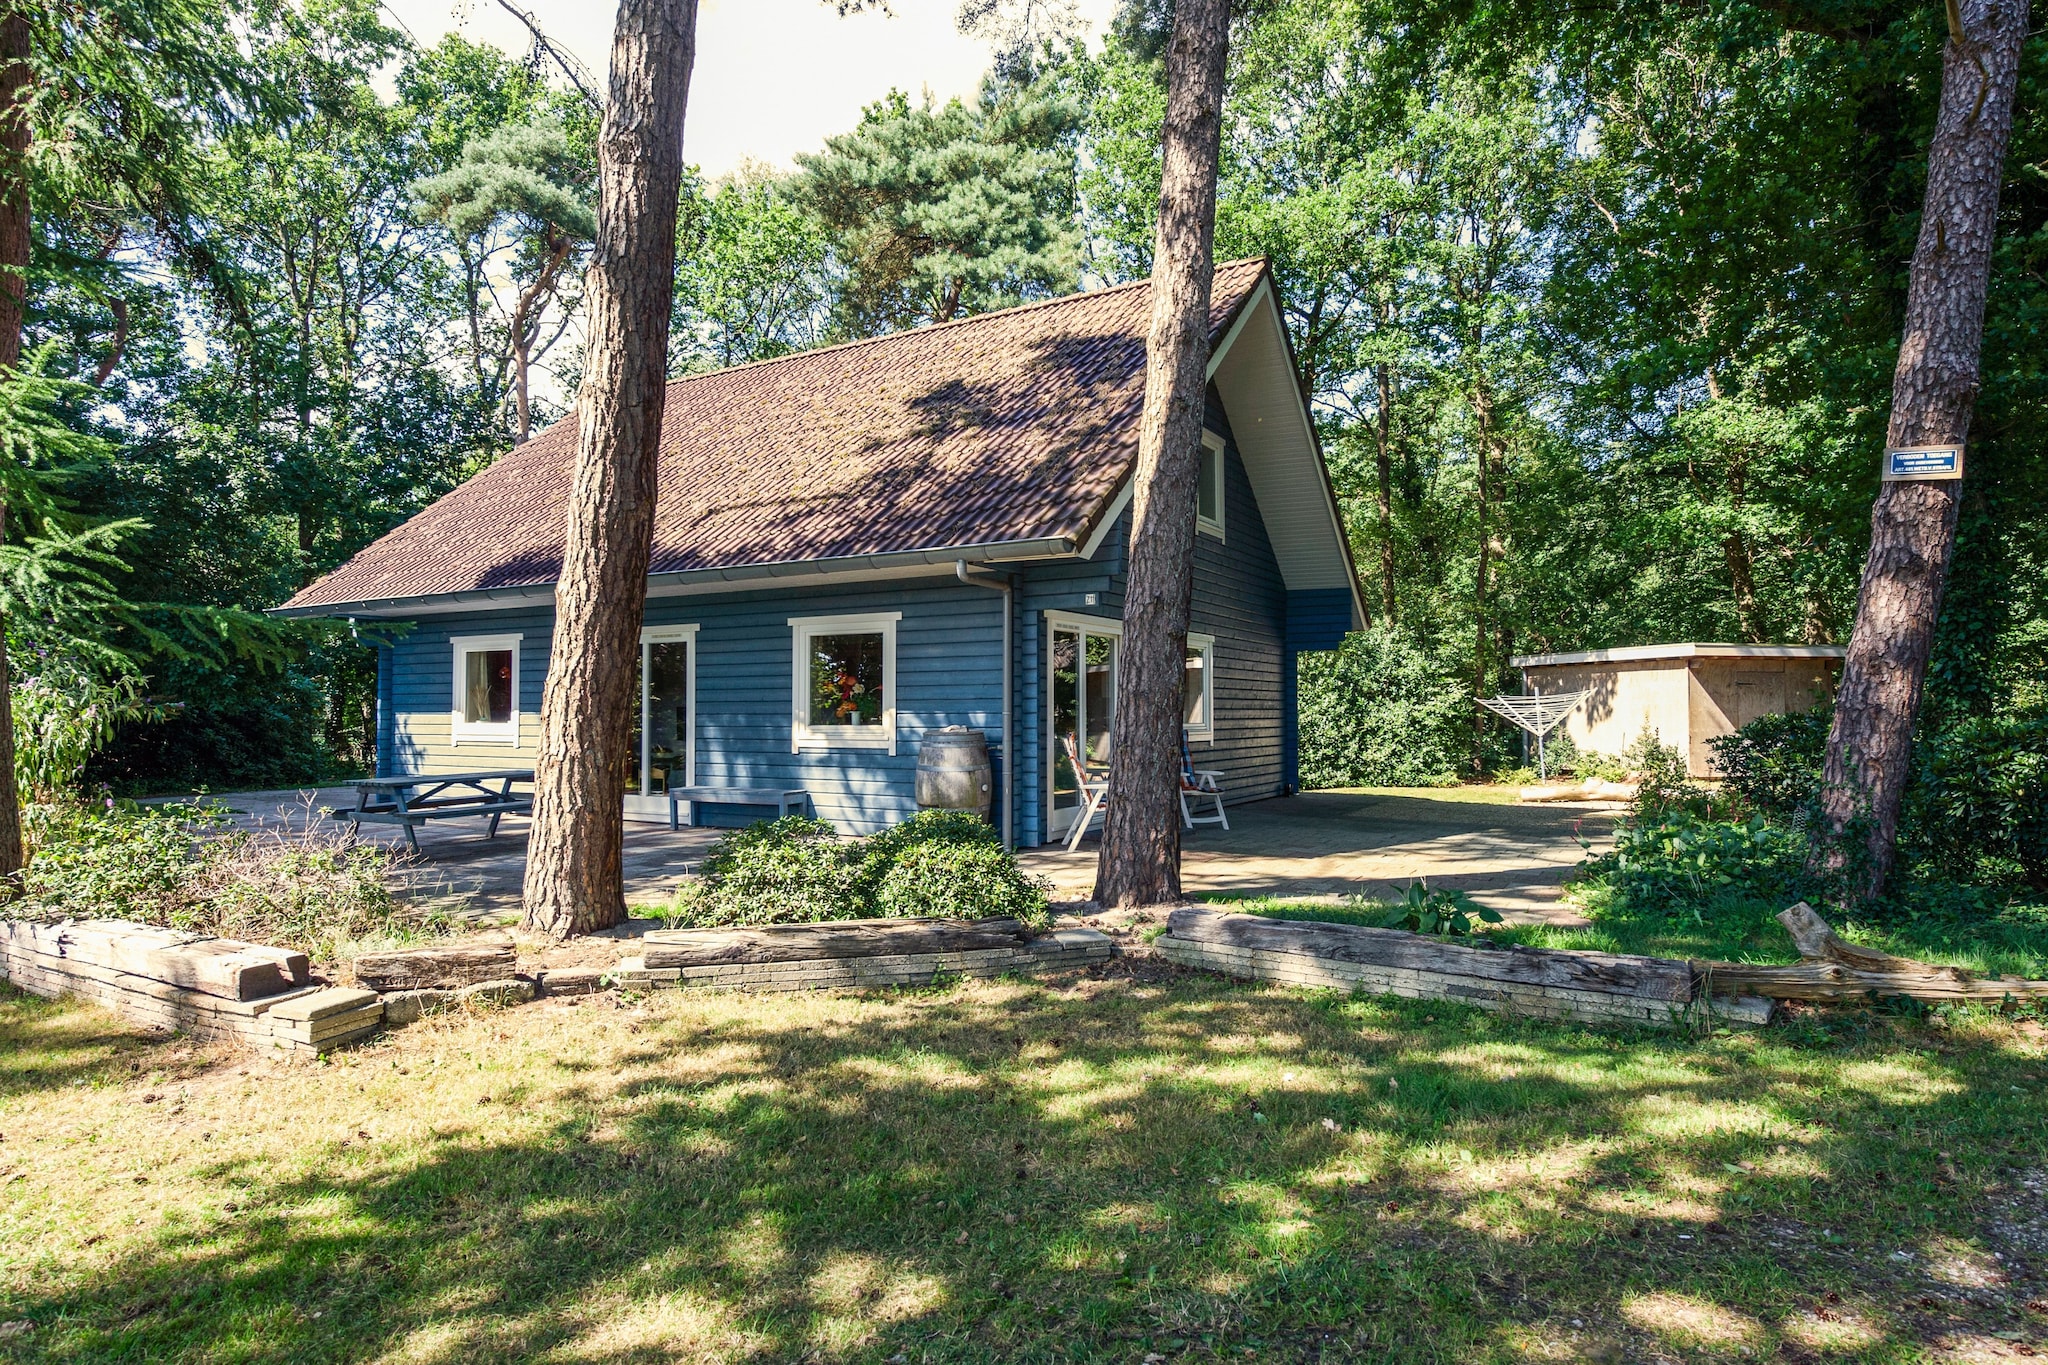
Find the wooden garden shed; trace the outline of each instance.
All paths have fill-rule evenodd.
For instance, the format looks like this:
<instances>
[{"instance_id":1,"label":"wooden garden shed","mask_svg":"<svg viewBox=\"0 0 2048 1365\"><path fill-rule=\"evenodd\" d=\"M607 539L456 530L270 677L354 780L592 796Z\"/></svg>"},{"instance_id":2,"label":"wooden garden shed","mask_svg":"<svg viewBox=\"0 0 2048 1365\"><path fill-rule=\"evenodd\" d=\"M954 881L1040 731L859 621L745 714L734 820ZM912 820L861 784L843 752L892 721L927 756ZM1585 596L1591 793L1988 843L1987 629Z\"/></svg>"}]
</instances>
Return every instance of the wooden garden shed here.
<instances>
[{"instance_id":1,"label":"wooden garden shed","mask_svg":"<svg viewBox=\"0 0 2048 1365\"><path fill-rule=\"evenodd\" d=\"M1585 690L1589 695L1567 718L1563 727L1580 750L1619 755L1646 730L1687 756L1690 774L1698 778L1716 777L1709 741L1765 715L1803 712L1832 698L1845 650L1837 645L1761 645L1690 642L1515 657L1510 662L1521 671L1525 693L1551 694Z\"/></svg>"}]
</instances>

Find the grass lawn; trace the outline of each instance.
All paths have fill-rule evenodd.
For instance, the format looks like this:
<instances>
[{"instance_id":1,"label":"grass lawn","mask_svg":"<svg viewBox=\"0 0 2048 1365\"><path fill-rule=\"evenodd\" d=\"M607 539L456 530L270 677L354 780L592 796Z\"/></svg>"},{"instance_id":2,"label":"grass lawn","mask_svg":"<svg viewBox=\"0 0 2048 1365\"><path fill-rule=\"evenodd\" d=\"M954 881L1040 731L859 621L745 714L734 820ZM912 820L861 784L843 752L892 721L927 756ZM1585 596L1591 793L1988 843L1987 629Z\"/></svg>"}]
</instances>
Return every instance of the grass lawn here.
<instances>
[{"instance_id":1,"label":"grass lawn","mask_svg":"<svg viewBox=\"0 0 2048 1365\"><path fill-rule=\"evenodd\" d=\"M2039 1025L1979 1014L1919 1022L1874 1015L1700 1039L1522 1023L1458 1009L1247 986L1126 962L1089 976L868 995L599 997L426 1022L318 1065L270 1063L141 1036L93 1008L0 995L0 1358L22 1361L1249 1361L1988 1360L2048 1351L2048 1041Z\"/></svg>"}]
</instances>

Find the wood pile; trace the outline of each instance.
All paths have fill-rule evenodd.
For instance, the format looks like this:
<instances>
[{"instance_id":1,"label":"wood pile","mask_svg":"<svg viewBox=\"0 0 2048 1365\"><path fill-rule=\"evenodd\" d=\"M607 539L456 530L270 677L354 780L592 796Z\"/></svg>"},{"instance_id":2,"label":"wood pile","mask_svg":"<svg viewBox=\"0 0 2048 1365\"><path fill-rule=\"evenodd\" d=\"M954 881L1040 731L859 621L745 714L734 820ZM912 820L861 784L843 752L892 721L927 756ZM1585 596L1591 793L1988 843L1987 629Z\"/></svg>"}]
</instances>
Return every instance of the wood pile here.
<instances>
[{"instance_id":1,"label":"wood pile","mask_svg":"<svg viewBox=\"0 0 2048 1365\"><path fill-rule=\"evenodd\" d=\"M1109 938L1089 928L1062 929L1035 936L1016 920L884 920L876 920L652 932L645 936L643 956L624 960L612 978L623 987L706 987L774 991L925 984L942 975L981 977L1056 970L1109 960L1115 949Z\"/></svg>"},{"instance_id":2,"label":"wood pile","mask_svg":"<svg viewBox=\"0 0 2048 1365\"><path fill-rule=\"evenodd\" d=\"M1167 933L1153 944L1169 961L1243 977L1294 985L1453 1001L1540 1018L1673 1026L1700 1017L1702 1009L1691 964L1677 960L1511 946L1472 946L1403 931L1324 922L1285 921L1190 907L1171 912ZM1759 1025L1769 1019L1768 1001L1723 998L1704 1007L1714 1018Z\"/></svg>"},{"instance_id":3,"label":"wood pile","mask_svg":"<svg viewBox=\"0 0 2048 1365\"><path fill-rule=\"evenodd\" d=\"M1970 1002L1995 1004L2005 1000L2048 999L2048 981L1979 977L1967 971L1901 958L1842 940L1816 911L1802 900L1776 916L1789 932L1803 960L1798 964L1778 966L1709 962L1691 964L1715 992L1735 992L1776 999L1847 1003L1901 996L1927 1002Z\"/></svg>"},{"instance_id":4,"label":"wood pile","mask_svg":"<svg viewBox=\"0 0 2048 1365\"><path fill-rule=\"evenodd\" d=\"M46 997L77 996L109 1007L149 1028L180 1031L209 1041L236 1041L297 1051L324 1052L374 1030L382 1016L381 1000L372 993L335 990L313 980L304 953L115 920L71 921L0 920L0 974L25 991Z\"/></svg>"}]
</instances>

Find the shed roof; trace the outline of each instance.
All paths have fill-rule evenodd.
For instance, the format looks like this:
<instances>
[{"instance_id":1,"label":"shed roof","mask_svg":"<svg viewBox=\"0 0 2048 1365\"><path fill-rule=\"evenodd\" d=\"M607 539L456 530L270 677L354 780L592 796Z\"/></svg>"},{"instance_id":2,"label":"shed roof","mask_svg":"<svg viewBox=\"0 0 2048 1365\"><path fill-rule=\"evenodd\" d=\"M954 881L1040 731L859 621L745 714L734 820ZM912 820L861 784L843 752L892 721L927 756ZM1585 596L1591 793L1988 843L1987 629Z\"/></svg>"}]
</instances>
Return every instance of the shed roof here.
<instances>
[{"instance_id":1,"label":"shed roof","mask_svg":"<svg viewBox=\"0 0 2048 1365\"><path fill-rule=\"evenodd\" d=\"M1522 669L1574 664L1715 658L1843 658L1846 652L1845 647L1837 645L1771 645L1687 642L1575 652L1516 656L1510 659L1510 666Z\"/></svg>"},{"instance_id":2,"label":"shed roof","mask_svg":"<svg viewBox=\"0 0 2048 1365\"><path fill-rule=\"evenodd\" d=\"M1116 511L1137 453L1151 290L1143 281L676 380L667 389L649 591L818 573L899 570L909 565L1075 555ZM504 598L551 597L560 562L577 431L573 416L549 428L291 598L282 614L401 614ZM1356 587L1340 522L1304 413L1306 465L1295 437L1255 475L1302 483L1321 512L1312 536L1273 536L1316 544L1312 556L1293 550L1281 566L1292 587ZM1254 313L1276 315L1265 261L1254 258L1217 267L1210 327L1218 363ZM1243 348L1285 351L1284 329ZM1254 442L1238 433L1250 465Z\"/></svg>"}]
</instances>

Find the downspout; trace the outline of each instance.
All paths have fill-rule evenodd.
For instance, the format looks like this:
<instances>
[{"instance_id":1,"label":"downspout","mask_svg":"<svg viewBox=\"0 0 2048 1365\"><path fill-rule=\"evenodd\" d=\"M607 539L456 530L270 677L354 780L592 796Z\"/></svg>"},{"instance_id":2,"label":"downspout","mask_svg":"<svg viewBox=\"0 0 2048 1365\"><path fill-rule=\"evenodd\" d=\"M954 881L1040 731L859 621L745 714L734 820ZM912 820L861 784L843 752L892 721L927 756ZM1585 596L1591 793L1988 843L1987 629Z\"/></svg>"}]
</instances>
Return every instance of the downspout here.
<instances>
[{"instance_id":1,"label":"downspout","mask_svg":"<svg viewBox=\"0 0 2048 1365\"><path fill-rule=\"evenodd\" d=\"M956 575L963 584L999 591L1003 597L1001 750L1003 768L1002 839L1005 849L1015 851L1014 812L1017 786L1015 765L1016 759L1012 744L1013 678L1015 663L1013 656L1013 576L993 582L974 577L965 558L956 561Z\"/></svg>"}]
</instances>

